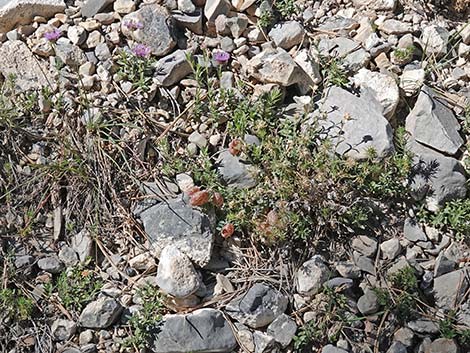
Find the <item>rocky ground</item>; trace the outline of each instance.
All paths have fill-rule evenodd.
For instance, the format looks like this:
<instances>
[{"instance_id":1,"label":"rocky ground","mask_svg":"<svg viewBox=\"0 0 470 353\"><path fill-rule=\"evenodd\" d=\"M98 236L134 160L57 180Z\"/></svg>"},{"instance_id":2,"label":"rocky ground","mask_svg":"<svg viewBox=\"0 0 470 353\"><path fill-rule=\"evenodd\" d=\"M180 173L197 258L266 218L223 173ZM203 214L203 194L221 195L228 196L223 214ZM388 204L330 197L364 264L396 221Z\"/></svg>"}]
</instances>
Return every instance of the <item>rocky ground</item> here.
<instances>
[{"instance_id":1,"label":"rocky ground","mask_svg":"<svg viewBox=\"0 0 470 353\"><path fill-rule=\"evenodd\" d=\"M368 0L294 1L290 0L85 0L0 0L0 352L99 352L316 352L459 353L470 352L470 200L468 190L470 131L470 29L468 1Z\"/></svg>"}]
</instances>

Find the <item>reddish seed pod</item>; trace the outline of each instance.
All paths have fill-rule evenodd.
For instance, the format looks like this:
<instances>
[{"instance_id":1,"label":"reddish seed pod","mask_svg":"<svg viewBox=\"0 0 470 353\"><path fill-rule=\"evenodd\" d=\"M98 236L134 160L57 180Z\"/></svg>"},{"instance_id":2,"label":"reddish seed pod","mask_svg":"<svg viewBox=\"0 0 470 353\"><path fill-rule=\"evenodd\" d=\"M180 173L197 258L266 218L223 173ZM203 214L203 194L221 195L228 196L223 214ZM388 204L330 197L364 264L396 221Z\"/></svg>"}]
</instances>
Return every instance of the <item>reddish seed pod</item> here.
<instances>
[{"instance_id":1,"label":"reddish seed pod","mask_svg":"<svg viewBox=\"0 0 470 353\"><path fill-rule=\"evenodd\" d=\"M223 206L224 200L221 194L217 192L214 192L212 196L212 201L215 206L219 208Z\"/></svg>"},{"instance_id":2,"label":"reddish seed pod","mask_svg":"<svg viewBox=\"0 0 470 353\"><path fill-rule=\"evenodd\" d=\"M187 194L190 196L191 196L197 192L201 191L200 190L200 187L197 186L193 186L191 187L187 190Z\"/></svg>"},{"instance_id":3,"label":"reddish seed pod","mask_svg":"<svg viewBox=\"0 0 470 353\"><path fill-rule=\"evenodd\" d=\"M236 156L240 154L242 147L242 142L238 139L233 139L229 144L229 152L234 156Z\"/></svg>"},{"instance_id":4,"label":"reddish seed pod","mask_svg":"<svg viewBox=\"0 0 470 353\"><path fill-rule=\"evenodd\" d=\"M210 196L208 191L206 190L202 190L204 191L198 191L191 195L190 198L190 204L193 206L201 206L205 204L210 201L209 200Z\"/></svg>"},{"instance_id":5,"label":"reddish seed pod","mask_svg":"<svg viewBox=\"0 0 470 353\"><path fill-rule=\"evenodd\" d=\"M221 236L226 239L232 236L234 232L235 229L233 224L232 223L228 223L222 228L221 232Z\"/></svg>"}]
</instances>

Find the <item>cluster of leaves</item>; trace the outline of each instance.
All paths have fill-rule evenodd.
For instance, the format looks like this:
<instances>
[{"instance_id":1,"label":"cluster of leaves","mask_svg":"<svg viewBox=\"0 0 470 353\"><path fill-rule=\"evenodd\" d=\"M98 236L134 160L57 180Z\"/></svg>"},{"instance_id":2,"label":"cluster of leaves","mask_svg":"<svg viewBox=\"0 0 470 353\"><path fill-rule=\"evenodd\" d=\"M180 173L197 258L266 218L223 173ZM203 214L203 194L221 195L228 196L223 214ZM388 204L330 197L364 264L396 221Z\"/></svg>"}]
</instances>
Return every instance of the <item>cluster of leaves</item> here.
<instances>
[{"instance_id":1,"label":"cluster of leaves","mask_svg":"<svg viewBox=\"0 0 470 353\"><path fill-rule=\"evenodd\" d=\"M29 298L19 293L17 290L13 289L6 288L1 290L0 291L0 307L2 311L0 314L0 323L5 319L16 321L21 321L30 318L32 311L34 307L33 301Z\"/></svg>"},{"instance_id":2,"label":"cluster of leaves","mask_svg":"<svg viewBox=\"0 0 470 353\"><path fill-rule=\"evenodd\" d=\"M417 313L417 307L419 296L419 290L418 283L415 271L412 267L407 266L394 273L389 279L392 286L389 290L381 288L374 288L375 292L377 295L379 304L387 310L393 313L396 320L401 324L402 324L416 317Z\"/></svg>"},{"instance_id":3,"label":"cluster of leaves","mask_svg":"<svg viewBox=\"0 0 470 353\"><path fill-rule=\"evenodd\" d=\"M103 284L103 280L99 279L96 273L85 265L77 265L77 266L61 273L55 281L55 283L49 283L45 288L47 293L51 294L56 291L64 307L79 313L83 307L93 300L100 290Z\"/></svg>"},{"instance_id":4,"label":"cluster of leaves","mask_svg":"<svg viewBox=\"0 0 470 353\"><path fill-rule=\"evenodd\" d=\"M133 53L122 50L119 54L117 61L116 61L119 67L117 74L119 75L121 79L127 80L133 84L133 88L138 88L145 92L149 90L150 85L152 82L152 74L154 70L154 60L150 58L137 56Z\"/></svg>"},{"instance_id":5,"label":"cluster of leaves","mask_svg":"<svg viewBox=\"0 0 470 353\"><path fill-rule=\"evenodd\" d=\"M301 326L293 340L294 344L293 347L295 352L304 352L311 351L313 346L320 346L326 342L333 343L338 340L342 331L354 321L360 319L351 314L347 298L339 289L330 288L325 286L319 296L321 300L320 306L315 308L317 313L315 318Z\"/></svg>"},{"instance_id":6,"label":"cluster of leaves","mask_svg":"<svg viewBox=\"0 0 470 353\"><path fill-rule=\"evenodd\" d=\"M274 0L272 8L267 8L262 11L258 20L257 25L262 28L267 28L274 24L277 19L283 20L288 19L297 14L299 9L296 4L295 0Z\"/></svg>"},{"instance_id":7,"label":"cluster of leaves","mask_svg":"<svg viewBox=\"0 0 470 353\"><path fill-rule=\"evenodd\" d=\"M124 341L123 345L127 347L136 347L142 349L148 345L148 340L152 334L158 333L158 330L161 323L164 310L163 298L157 287L147 285L137 290L137 294L141 300L142 304L142 308L131 316L128 321L131 331L131 335Z\"/></svg>"},{"instance_id":8,"label":"cluster of leaves","mask_svg":"<svg viewBox=\"0 0 470 353\"><path fill-rule=\"evenodd\" d=\"M443 320L442 318L439 322L439 329L441 337L449 339L456 339L463 350L467 351L470 347L470 329L466 328L462 328L458 323L456 311L449 311Z\"/></svg>"},{"instance_id":9,"label":"cluster of leaves","mask_svg":"<svg viewBox=\"0 0 470 353\"><path fill-rule=\"evenodd\" d=\"M455 200L447 202L444 206L434 213L422 208L418 215L421 220L430 224L439 229L443 229L449 231L453 231L457 239L464 239L470 237L470 199L468 198Z\"/></svg>"}]
</instances>

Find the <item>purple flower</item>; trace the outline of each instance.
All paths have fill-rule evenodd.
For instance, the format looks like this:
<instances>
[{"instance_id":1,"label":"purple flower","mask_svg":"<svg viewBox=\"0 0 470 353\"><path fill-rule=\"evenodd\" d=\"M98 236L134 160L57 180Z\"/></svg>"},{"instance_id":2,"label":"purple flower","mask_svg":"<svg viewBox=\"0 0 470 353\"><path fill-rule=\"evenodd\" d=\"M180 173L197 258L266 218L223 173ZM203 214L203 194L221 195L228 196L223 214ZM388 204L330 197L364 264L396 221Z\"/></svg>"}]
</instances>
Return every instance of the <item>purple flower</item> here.
<instances>
[{"instance_id":1,"label":"purple flower","mask_svg":"<svg viewBox=\"0 0 470 353\"><path fill-rule=\"evenodd\" d=\"M58 29L56 28L52 30L44 33L44 38L45 38L49 41L54 41L58 39L61 35L61 31Z\"/></svg>"},{"instance_id":2,"label":"purple flower","mask_svg":"<svg viewBox=\"0 0 470 353\"><path fill-rule=\"evenodd\" d=\"M134 47L133 52L137 57L145 58L146 57L150 54L150 47L147 46L143 44L139 44Z\"/></svg>"},{"instance_id":3,"label":"purple flower","mask_svg":"<svg viewBox=\"0 0 470 353\"><path fill-rule=\"evenodd\" d=\"M230 54L227 52L221 50L213 52L213 57L215 61L219 64L224 64L228 62L230 58Z\"/></svg>"},{"instance_id":4,"label":"purple flower","mask_svg":"<svg viewBox=\"0 0 470 353\"><path fill-rule=\"evenodd\" d=\"M143 24L141 22L127 21L125 22L124 23L125 28L126 27L130 30L134 30L141 29L143 28Z\"/></svg>"}]
</instances>

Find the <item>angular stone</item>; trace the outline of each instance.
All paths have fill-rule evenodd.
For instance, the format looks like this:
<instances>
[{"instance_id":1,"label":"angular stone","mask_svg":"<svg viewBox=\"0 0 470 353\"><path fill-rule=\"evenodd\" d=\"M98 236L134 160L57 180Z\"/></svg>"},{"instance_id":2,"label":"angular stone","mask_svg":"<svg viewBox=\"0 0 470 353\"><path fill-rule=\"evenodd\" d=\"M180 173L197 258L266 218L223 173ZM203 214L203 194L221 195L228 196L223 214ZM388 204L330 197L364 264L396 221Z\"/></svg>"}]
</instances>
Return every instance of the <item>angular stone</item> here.
<instances>
[{"instance_id":1,"label":"angular stone","mask_svg":"<svg viewBox=\"0 0 470 353\"><path fill-rule=\"evenodd\" d=\"M459 133L460 125L451 109L443 103L443 98L439 97L431 88L424 86L420 93L413 109L406 118L406 129L416 140L416 141L440 151L451 155L455 154L464 142Z\"/></svg>"},{"instance_id":2,"label":"angular stone","mask_svg":"<svg viewBox=\"0 0 470 353\"><path fill-rule=\"evenodd\" d=\"M38 260L37 264L40 269L48 272L54 274L61 272L64 267L63 263L62 263L55 255L42 258Z\"/></svg>"},{"instance_id":3,"label":"angular stone","mask_svg":"<svg viewBox=\"0 0 470 353\"><path fill-rule=\"evenodd\" d=\"M102 297L88 304L83 310L79 318L80 325L86 328L103 329L108 327L118 320L123 309L119 302L112 298L106 297Z\"/></svg>"},{"instance_id":4,"label":"angular stone","mask_svg":"<svg viewBox=\"0 0 470 353\"><path fill-rule=\"evenodd\" d=\"M380 247L383 257L386 259L392 260L396 258L400 253L402 249L400 243L399 239L395 238L386 241L381 244Z\"/></svg>"},{"instance_id":5,"label":"angular stone","mask_svg":"<svg viewBox=\"0 0 470 353\"><path fill-rule=\"evenodd\" d=\"M462 298L469 286L469 274L466 269L463 269L447 273L434 279L433 294L437 307L448 310L452 310L458 307Z\"/></svg>"},{"instance_id":6,"label":"angular stone","mask_svg":"<svg viewBox=\"0 0 470 353\"><path fill-rule=\"evenodd\" d=\"M220 15L227 15L231 7L231 5L229 1L225 0L207 0L205 3L204 10L204 14L208 22L214 22L216 18Z\"/></svg>"},{"instance_id":7,"label":"angular stone","mask_svg":"<svg viewBox=\"0 0 470 353\"><path fill-rule=\"evenodd\" d=\"M187 256L183 253L174 245L168 245L161 251L156 280L157 285L166 293L178 298L184 298L196 292L202 284L201 281L200 276Z\"/></svg>"},{"instance_id":8,"label":"angular stone","mask_svg":"<svg viewBox=\"0 0 470 353\"><path fill-rule=\"evenodd\" d=\"M148 235L154 251L157 257L160 257L161 251L168 245L173 244L181 251L187 255L193 262L202 267L209 263L214 239L214 220L210 217L199 210L191 207L187 202L180 198L157 204L144 210L140 215L145 230Z\"/></svg>"},{"instance_id":9,"label":"angular stone","mask_svg":"<svg viewBox=\"0 0 470 353\"><path fill-rule=\"evenodd\" d=\"M18 25L23 25L30 24L35 16L40 16L46 18L52 17L54 14L63 12L66 6L64 0L0 0L0 32L6 33Z\"/></svg>"},{"instance_id":10,"label":"angular stone","mask_svg":"<svg viewBox=\"0 0 470 353\"><path fill-rule=\"evenodd\" d=\"M438 338L432 342L429 348L429 353L459 353L459 347L453 339L442 338Z\"/></svg>"},{"instance_id":11,"label":"angular stone","mask_svg":"<svg viewBox=\"0 0 470 353\"><path fill-rule=\"evenodd\" d=\"M348 353L348 351L334 346L335 345L329 344L325 346L322 349L321 353Z\"/></svg>"},{"instance_id":12,"label":"angular stone","mask_svg":"<svg viewBox=\"0 0 470 353\"><path fill-rule=\"evenodd\" d=\"M235 319L244 324L252 328L258 328L266 326L272 322L286 310L288 302L288 299L280 292L264 284L257 283L249 289L247 293L231 301L226 307L226 312Z\"/></svg>"},{"instance_id":13,"label":"angular stone","mask_svg":"<svg viewBox=\"0 0 470 353\"><path fill-rule=\"evenodd\" d=\"M408 322L407 325L409 328L415 332L422 334L434 334L439 332L439 326L434 322L430 320L426 320L422 319L424 320L417 320Z\"/></svg>"},{"instance_id":14,"label":"angular stone","mask_svg":"<svg viewBox=\"0 0 470 353\"><path fill-rule=\"evenodd\" d=\"M333 17L327 17L325 22L319 26L319 29L326 31L337 32L343 31L348 32L359 27L359 23L355 20L351 18L347 18L340 16L335 16Z\"/></svg>"},{"instance_id":15,"label":"angular stone","mask_svg":"<svg viewBox=\"0 0 470 353\"><path fill-rule=\"evenodd\" d=\"M275 341L277 342L284 348L288 346L294 337L297 330L297 325L293 319L289 316L285 314L282 314L275 319L267 328L267 332L270 336L274 337Z\"/></svg>"},{"instance_id":16,"label":"angular stone","mask_svg":"<svg viewBox=\"0 0 470 353\"><path fill-rule=\"evenodd\" d=\"M254 353L264 353L271 352L275 345L275 338L265 333L259 331L255 331L253 334L253 339L255 347L255 349Z\"/></svg>"},{"instance_id":17,"label":"angular stone","mask_svg":"<svg viewBox=\"0 0 470 353\"><path fill-rule=\"evenodd\" d=\"M405 221L404 226L404 230L403 230L405 238L413 242L422 241L426 241L428 240L426 235L419 223L418 224L416 219L407 218Z\"/></svg>"},{"instance_id":18,"label":"angular stone","mask_svg":"<svg viewBox=\"0 0 470 353\"><path fill-rule=\"evenodd\" d=\"M229 186L237 188L250 188L256 185L255 175L256 177L256 170L248 164L244 163L238 156L233 156L228 150L224 150L226 151L221 152L218 161L218 166L217 170L221 175L223 179Z\"/></svg>"},{"instance_id":19,"label":"angular stone","mask_svg":"<svg viewBox=\"0 0 470 353\"><path fill-rule=\"evenodd\" d=\"M248 69L252 76L263 83L276 83L286 87L296 83L302 82L305 78L306 74L296 63L286 51L278 47L277 50L262 51L251 59L248 64Z\"/></svg>"},{"instance_id":20,"label":"angular stone","mask_svg":"<svg viewBox=\"0 0 470 353\"><path fill-rule=\"evenodd\" d=\"M88 18L92 17L103 10L115 0L86 0L81 9L81 12L83 17Z\"/></svg>"},{"instance_id":21,"label":"angular stone","mask_svg":"<svg viewBox=\"0 0 470 353\"><path fill-rule=\"evenodd\" d=\"M377 246L378 244L376 240L370 237L364 235L360 235L360 236L355 237L352 241L351 245L353 249L368 257L370 257L374 256L377 250Z\"/></svg>"},{"instance_id":22,"label":"angular stone","mask_svg":"<svg viewBox=\"0 0 470 353\"><path fill-rule=\"evenodd\" d=\"M149 46L153 54L157 56L162 56L166 55L175 47L176 43L174 32L173 20L170 13L166 8L154 3L144 5L138 10L123 17L122 21L121 30L126 37L130 38L139 43ZM142 23L142 28L134 29L128 28L125 24L129 22L138 23Z\"/></svg>"},{"instance_id":23,"label":"angular stone","mask_svg":"<svg viewBox=\"0 0 470 353\"><path fill-rule=\"evenodd\" d=\"M406 96L410 97L419 91L422 86L424 82L425 77L425 73L424 69L411 69L409 70L404 70L400 78L400 86L404 91Z\"/></svg>"},{"instance_id":24,"label":"angular stone","mask_svg":"<svg viewBox=\"0 0 470 353\"><path fill-rule=\"evenodd\" d=\"M425 26L422 32L421 40L424 51L427 55L434 55L437 57L441 57L447 53L447 47L449 40L449 32L445 28L435 25Z\"/></svg>"},{"instance_id":25,"label":"angular stone","mask_svg":"<svg viewBox=\"0 0 470 353\"><path fill-rule=\"evenodd\" d=\"M305 73L305 79L297 83L299 87L302 94L306 94L311 91L314 86L319 84L322 80L319 64L315 59L310 56L307 49L301 49L295 54L294 60Z\"/></svg>"},{"instance_id":26,"label":"angular stone","mask_svg":"<svg viewBox=\"0 0 470 353\"><path fill-rule=\"evenodd\" d=\"M370 89L373 95L383 108L383 115L389 120L393 117L399 102L399 89L397 83L391 76L378 72L373 72L363 68L354 76L353 80L355 84L361 88L361 91L365 89Z\"/></svg>"},{"instance_id":27,"label":"angular stone","mask_svg":"<svg viewBox=\"0 0 470 353\"><path fill-rule=\"evenodd\" d=\"M232 352L238 345L230 325L225 319L222 313L218 310L206 308L197 310L189 314L184 314L166 315L159 331L155 336L152 348L152 351L156 353L169 353L182 352L205 353Z\"/></svg>"},{"instance_id":28,"label":"angular stone","mask_svg":"<svg viewBox=\"0 0 470 353\"><path fill-rule=\"evenodd\" d=\"M415 336L413 331L410 329L406 327L402 327L395 332L393 337L394 341L400 342L407 347L409 347L413 346L413 341Z\"/></svg>"},{"instance_id":29,"label":"angular stone","mask_svg":"<svg viewBox=\"0 0 470 353\"><path fill-rule=\"evenodd\" d=\"M177 83L192 72L191 67L187 59L188 52L184 50L177 50L172 53L158 60L155 67L155 72L154 76L158 81L162 85L166 87L173 85Z\"/></svg>"},{"instance_id":30,"label":"angular stone","mask_svg":"<svg viewBox=\"0 0 470 353\"><path fill-rule=\"evenodd\" d=\"M201 9L196 9L195 13L190 14L174 13L173 16L177 26L181 28L185 28L196 34L203 34L203 18Z\"/></svg>"},{"instance_id":31,"label":"angular stone","mask_svg":"<svg viewBox=\"0 0 470 353\"><path fill-rule=\"evenodd\" d=\"M454 158L445 156L433 150L422 145L411 139L408 145L409 150L415 155L413 160L414 164L411 177L411 186L416 198L420 199L426 196L426 205L429 210L436 211L447 201L465 197L467 192L465 172L459 161Z\"/></svg>"},{"instance_id":32,"label":"angular stone","mask_svg":"<svg viewBox=\"0 0 470 353\"><path fill-rule=\"evenodd\" d=\"M358 160L363 160L370 156L369 150L373 148L377 158L383 158L389 155L394 151L393 140L393 134L391 126L382 114L382 108L373 96L365 97L358 97L339 87L334 86L327 89L325 98L321 105L319 114L314 116L318 121L331 141L336 153Z\"/></svg>"},{"instance_id":33,"label":"angular stone","mask_svg":"<svg viewBox=\"0 0 470 353\"><path fill-rule=\"evenodd\" d=\"M394 19L388 19L381 23L378 27L378 29L383 32L389 35L397 34L395 35L401 35L412 32L412 30L411 26L407 23Z\"/></svg>"},{"instance_id":34,"label":"angular stone","mask_svg":"<svg viewBox=\"0 0 470 353\"><path fill-rule=\"evenodd\" d=\"M128 14L134 12L136 7L136 4L134 0L118 0L114 1L113 7L116 12L120 14Z\"/></svg>"},{"instance_id":35,"label":"angular stone","mask_svg":"<svg viewBox=\"0 0 470 353\"><path fill-rule=\"evenodd\" d=\"M405 345L400 342L393 342L390 346L386 353L407 353L407 349Z\"/></svg>"},{"instance_id":36,"label":"angular stone","mask_svg":"<svg viewBox=\"0 0 470 353\"><path fill-rule=\"evenodd\" d=\"M19 91L27 91L33 89L39 89L55 82L53 76L48 67L43 61L35 59L33 55L25 43L16 39L15 41L8 41L0 46L0 66L1 70L0 74L6 78L11 75L15 77L14 82L15 88Z\"/></svg>"},{"instance_id":37,"label":"angular stone","mask_svg":"<svg viewBox=\"0 0 470 353\"><path fill-rule=\"evenodd\" d=\"M73 321L62 319L56 319L51 326L51 332L54 339L58 341L66 341L70 338L75 334L77 328L75 322Z\"/></svg>"},{"instance_id":38,"label":"angular stone","mask_svg":"<svg viewBox=\"0 0 470 353\"><path fill-rule=\"evenodd\" d=\"M328 267L322 260L319 256L314 256L311 260L307 261L301 266L297 272L296 279L296 286L298 294L310 296L317 294L321 288L325 281L327 281L330 276L330 271Z\"/></svg>"},{"instance_id":39,"label":"angular stone","mask_svg":"<svg viewBox=\"0 0 470 353\"><path fill-rule=\"evenodd\" d=\"M362 6L366 6L371 8L375 10L390 11L391 11L395 10L398 1L396 0L353 0L353 4L358 7Z\"/></svg>"},{"instance_id":40,"label":"angular stone","mask_svg":"<svg viewBox=\"0 0 470 353\"><path fill-rule=\"evenodd\" d=\"M71 242L71 247L77 252L80 262L84 262L92 255L93 245L93 241L89 233L86 229L84 229L72 237Z\"/></svg>"},{"instance_id":41,"label":"angular stone","mask_svg":"<svg viewBox=\"0 0 470 353\"><path fill-rule=\"evenodd\" d=\"M305 34L305 31L303 27L299 22L295 21L288 21L281 23L277 24L272 28L268 34L271 39L273 40L277 47L280 47L287 50L301 43Z\"/></svg>"},{"instance_id":42,"label":"angular stone","mask_svg":"<svg viewBox=\"0 0 470 353\"><path fill-rule=\"evenodd\" d=\"M378 299L377 296L373 290L367 289L362 296L358 299L357 306L359 311L364 315L368 315L376 313L379 309Z\"/></svg>"},{"instance_id":43,"label":"angular stone","mask_svg":"<svg viewBox=\"0 0 470 353\"><path fill-rule=\"evenodd\" d=\"M56 54L61 60L65 65L73 67L78 69L79 66L83 64L87 61L86 57L84 53L78 46L65 42L60 42L58 41L55 47Z\"/></svg>"}]
</instances>

